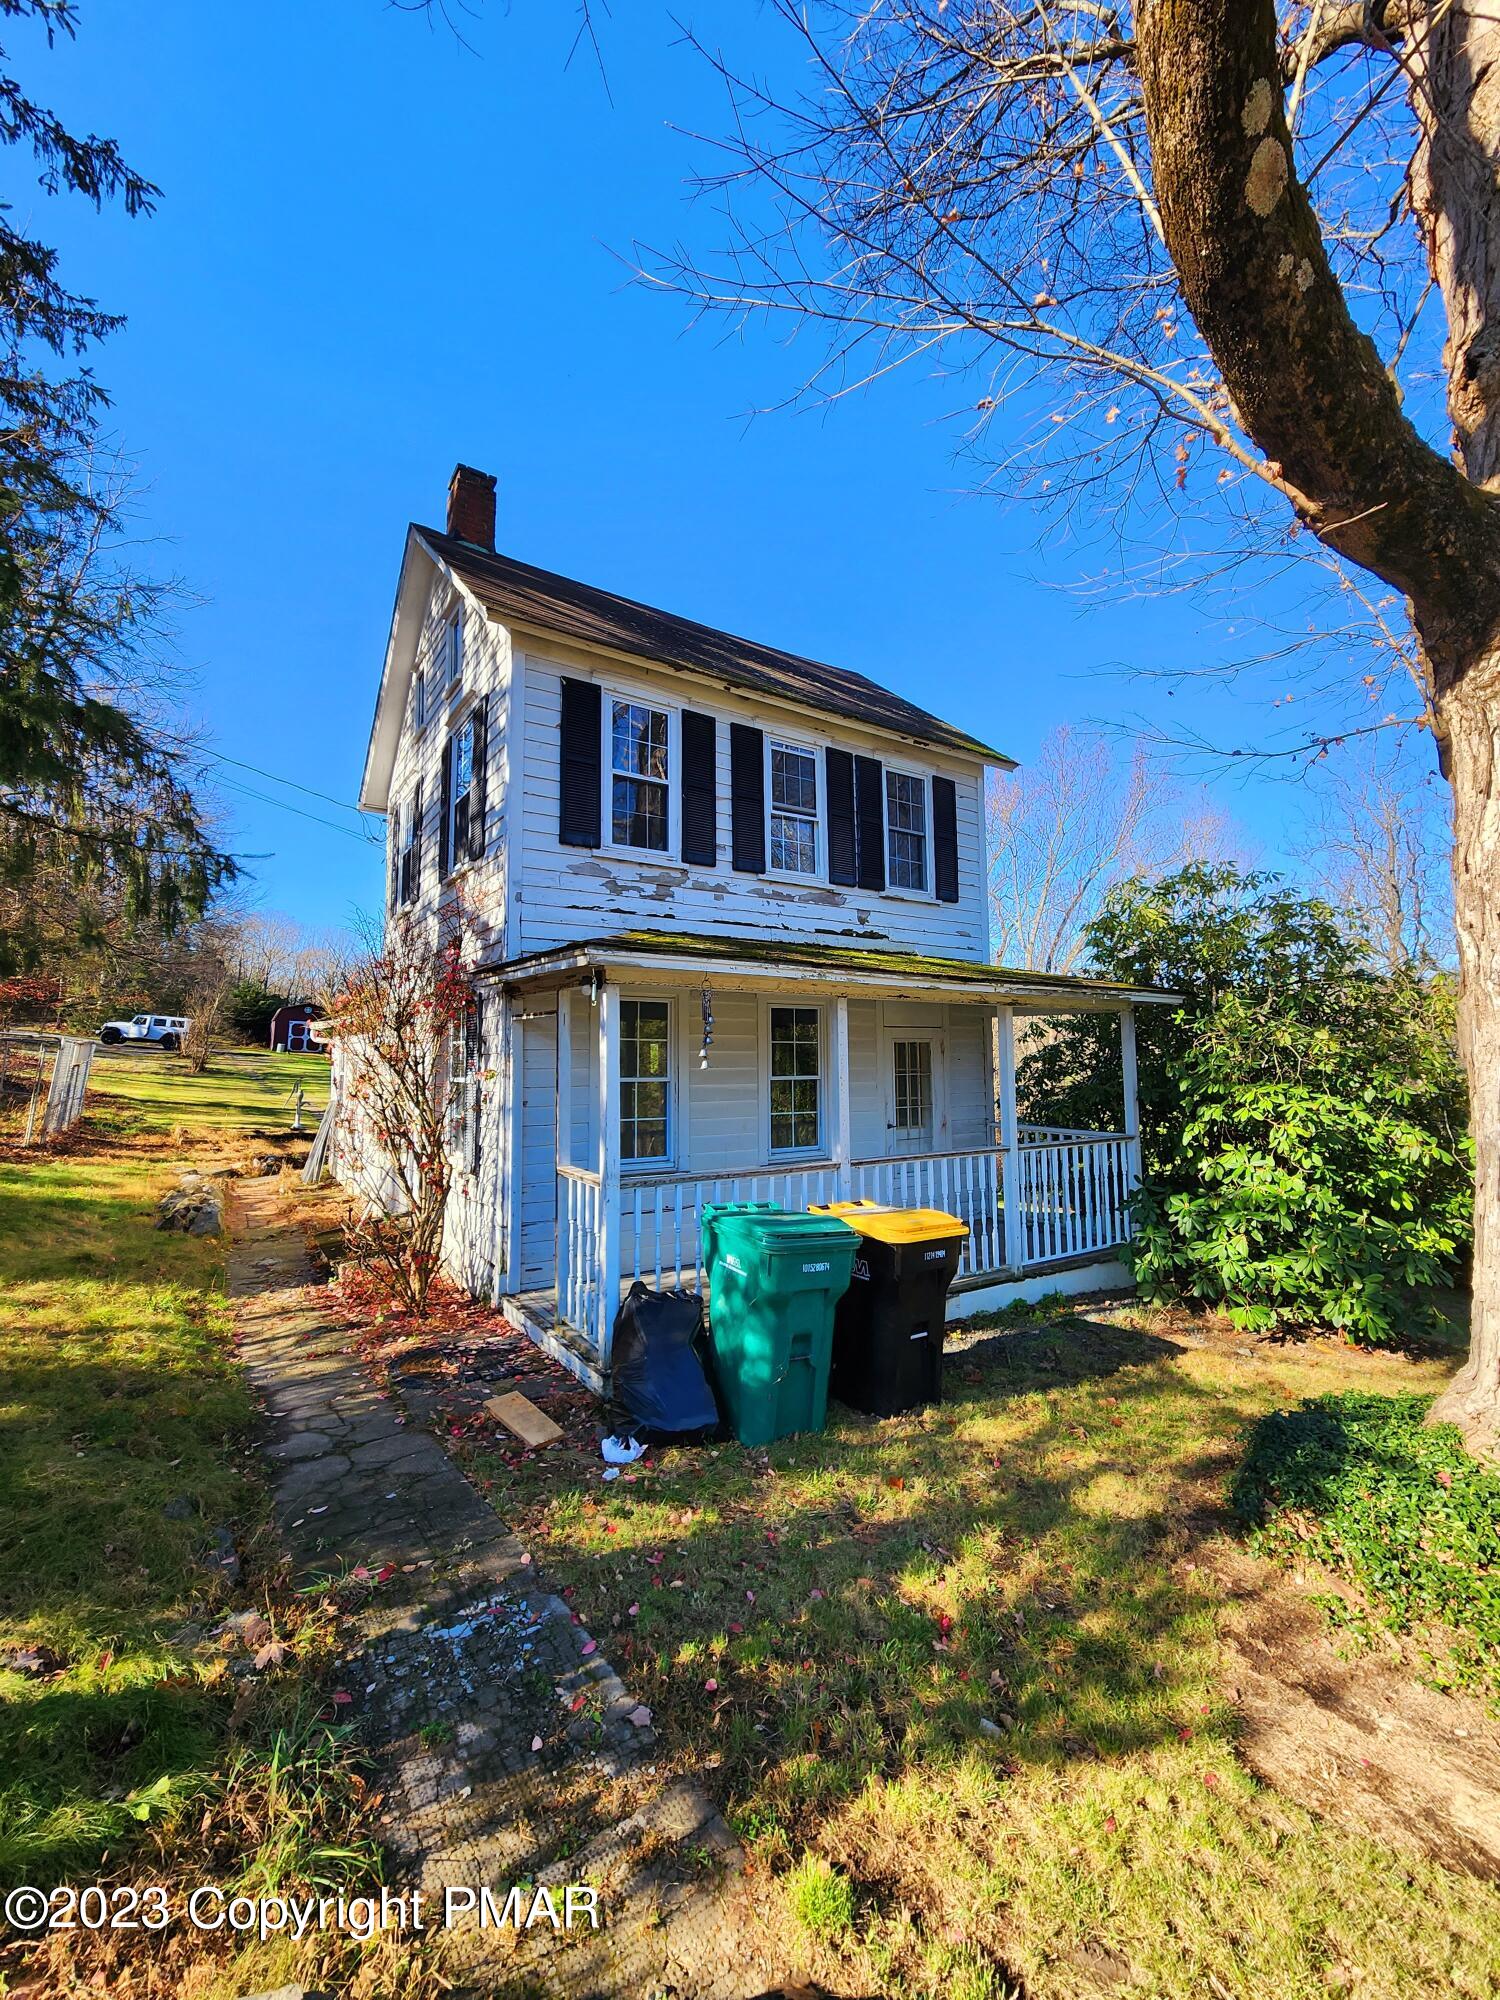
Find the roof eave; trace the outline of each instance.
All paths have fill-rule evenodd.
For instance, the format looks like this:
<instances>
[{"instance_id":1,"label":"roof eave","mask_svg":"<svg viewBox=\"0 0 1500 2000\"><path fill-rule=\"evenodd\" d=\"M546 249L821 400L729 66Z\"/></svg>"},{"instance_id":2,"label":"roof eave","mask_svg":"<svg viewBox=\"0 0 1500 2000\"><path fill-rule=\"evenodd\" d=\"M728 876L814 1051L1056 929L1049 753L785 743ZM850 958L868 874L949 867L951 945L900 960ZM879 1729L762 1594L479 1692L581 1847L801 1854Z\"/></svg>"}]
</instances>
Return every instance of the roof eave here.
<instances>
[{"instance_id":1,"label":"roof eave","mask_svg":"<svg viewBox=\"0 0 1500 2000\"><path fill-rule=\"evenodd\" d=\"M1023 971L995 967L992 979L945 973L915 965L884 970L868 966L746 960L738 957L665 953L607 941L584 941L480 968L509 987L546 987L580 974L610 970L653 971L669 978L700 979L711 976L746 987L812 984L873 990L921 990L979 1004L1025 1003L1039 1008L1071 1001L1073 1011L1093 1007L1113 1010L1124 1005L1180 1005L1182 995L1054 974L1040 981Z\"/></svg>"}]
</instances>

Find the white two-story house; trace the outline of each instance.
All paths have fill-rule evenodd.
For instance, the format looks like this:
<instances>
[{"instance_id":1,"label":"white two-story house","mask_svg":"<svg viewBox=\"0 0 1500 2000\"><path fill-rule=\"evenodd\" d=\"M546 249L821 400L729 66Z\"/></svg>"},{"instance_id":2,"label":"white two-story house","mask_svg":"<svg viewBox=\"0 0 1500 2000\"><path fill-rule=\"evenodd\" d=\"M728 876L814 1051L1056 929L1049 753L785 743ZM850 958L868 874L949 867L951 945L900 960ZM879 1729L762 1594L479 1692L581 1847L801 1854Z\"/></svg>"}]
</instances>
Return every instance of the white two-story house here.
<instances>
[{"instance_id":1,"label":"white two-story house","mask_svg":"<svg viewBox=\"0 0 1500 2000\"><path fill-rule=\"evenodd\" d=\"M409 528L360 798L389 823L388 911L461 929L477 997L452 1135L457 1176L447 1235L449 1268L597 1386L607 1376L611 1325L622 1291L637 1275L655 1286L699 1282L699 1211L706 1200L771 1199L793 1207L857 1194L955 1211L971 1227L953 1311L1043 1290L1116 1282L1136 1170L1133 1006L1161 995L998 967L989 958L983 783L1004 754L862 676L730 635L496 553L494 479L459 466L450 487L446 529ZM1119 1129L1092 1134L1019 1126L1013 1085L1016 1016L1105 1009L1120 1017L1124 1086ZM350 1144L335 1148L342 1176L375 1196L379 1176Z\"/></svg>"}]
</instances>

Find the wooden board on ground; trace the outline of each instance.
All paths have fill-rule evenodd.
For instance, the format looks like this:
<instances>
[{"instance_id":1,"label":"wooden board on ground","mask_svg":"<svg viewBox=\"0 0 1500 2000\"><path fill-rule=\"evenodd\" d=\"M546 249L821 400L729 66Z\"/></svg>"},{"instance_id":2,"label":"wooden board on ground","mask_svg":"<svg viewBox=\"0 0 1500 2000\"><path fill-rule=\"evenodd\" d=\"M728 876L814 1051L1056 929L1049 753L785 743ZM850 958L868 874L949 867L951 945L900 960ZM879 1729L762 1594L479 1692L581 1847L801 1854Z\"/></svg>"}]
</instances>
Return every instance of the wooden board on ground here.
<instances>
[{"instance_id":1,"label":"wooden board on ground","mask_svg":"<svg viewBox=\"0 0 1500 2000\"><path fill-rule=\"evenodd\" d=\"M487 1399L484 1407L488 1413L528 1445L538 1447L557 1441L564 1436L562 1429L525 1396L516 1391Z\"/></svg>"}]
</instances>

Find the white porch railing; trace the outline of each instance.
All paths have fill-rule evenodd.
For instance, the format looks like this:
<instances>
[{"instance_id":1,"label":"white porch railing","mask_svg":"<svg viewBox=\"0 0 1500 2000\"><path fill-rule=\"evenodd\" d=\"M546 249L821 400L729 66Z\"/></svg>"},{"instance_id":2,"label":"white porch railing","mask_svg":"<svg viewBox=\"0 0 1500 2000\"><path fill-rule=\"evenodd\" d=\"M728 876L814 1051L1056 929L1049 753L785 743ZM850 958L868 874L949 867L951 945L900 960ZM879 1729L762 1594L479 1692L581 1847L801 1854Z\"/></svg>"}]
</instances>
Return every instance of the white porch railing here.
<instances>
[{"instance_id":1,"label":"white porch railing","mask_svg":"<svg viewBox=\"0 0 1500 2000\"><path fill-rule=\"evenodd\" d=\"M1003 1155L997 1148L976 1152L949 1152L854 1162L851 1171L854 1194L896 1206L933 1208L955 1215L968 1224L970 1233L961 1256L958 1278L970 1278L1004 1268L1006 1262L1004 1238Z\"/></svg>"},{"instance_id":2,"label":"white porch railing","mask_svg":"<svg viewBox=\"0 0 1500 2000\"><path fill-rule=\"evenodd\" d=\"M622 1177L620 1197L621 1259L627 1282L642 1277L657 1286L700 1285L705 1281L701 1261L701 1215L704 1205L737 1202L774 1202L794 1211L839 1198L837 1170L828 1162L803 1168L749 1171L737 1174L706 1177L687 1174L661 1177L631 1174Z\"/></svg>"},{"instance_id":3,"label":"white porch railing","mask_svg":"<svg viewBox=\"0 0 1500 2000\"><path fill-rule=\"evenodd\" d=\"M795 1211L850 1195L902 1206L935 1208L957 1215L970 1227L957 1277L971 1282L1117 1249L1129 1238L1128 1196L1135 1183L1135 1141L1120 1133L1042 1137L1043 1127L1018 1134L1014 1219L1019 1241L1006 1243L1006 1153L996 1148L852 1162L843 1177L832 1163L708 1176L675 1173L622 1175L618 1187L619 1280L611 1286L602 1269L606 1191L598 1171L567 1166L558 1168L558 1311L560 1319L585 1334L603 1353L621 1289L639 1277L658 1289L705 1284L700 1251L704 1205L765 1200Z\"/></svg>"},{"instance_id":4,"label":"white porch railing","mask_svg":"<svg viewBox=\"0 0 1500 2000\"><path fill-rule=\"evenodd\" d=\"M557 1259L558 1267L557 1305L560 1318L601 1344L607 1331L603 1324L604 1292L601 1285L601 1247L603 1239L603 1189L598 1172L566 1166L558 1166ZM611 1299L607 1310L615 1310Z\"/></svg>"},{"instance_id":5,"label":"white porch railing","mask_svg":"<svg viewBox=\"0 0 1500 2000\"><path fill-rule=\"evenodd\" d=\"M1061 1140L1026 1139L1018 1145L1021 1242L1014 1263L1031 1266L1117 1248L1129 1239L1128 1197L1135 1184L1135 1141L1123 1134L1072 1134Z\"/></svg>"}]
</instances>

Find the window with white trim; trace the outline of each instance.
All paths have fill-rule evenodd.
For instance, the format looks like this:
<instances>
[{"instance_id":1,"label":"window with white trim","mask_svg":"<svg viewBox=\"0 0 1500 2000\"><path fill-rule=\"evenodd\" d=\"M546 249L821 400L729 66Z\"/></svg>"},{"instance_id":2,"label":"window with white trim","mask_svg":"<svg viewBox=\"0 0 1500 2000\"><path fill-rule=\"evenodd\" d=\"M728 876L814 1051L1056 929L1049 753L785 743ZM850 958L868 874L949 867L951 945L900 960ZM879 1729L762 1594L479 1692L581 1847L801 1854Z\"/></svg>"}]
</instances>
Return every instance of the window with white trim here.
<instances>
[{"instance_id":1,"label":"window with white trim","mask_svg":"<svg viewBox=\"0 0 1500 2000\"><path fill-rule=\"evenodd\" d=\"M769 865L772 870L815 876L819 867L817 753L804 746L771 740L769 744Z\"/></svg>"},{"instance_id":2,"label":"window with white trim","mask_svg":"<svg viewBox=\"0 0 1500 2000\"><path fill-rule=\"evenodd\" d=\"M481 999L476 995L460 1020L450 1025L448 1045L448 1136L450 1153L459 1169L477 1174L481 1164L484 1045Z\"/></svg>"},{"instance_id":3,"label":"window with white trim","mask_svg":"<svg viewBox=\"0 0 1500 2000\"><path fill-rule=\"evenodd\" d=\"M413 728L419 731L426 726L428 708L427 693L427 669L423 667L418 669L414 677L413 698Z\"/></svg>"},{"instance_id":4,"label":"window with white trim","mask_svg":"<svg viewBox=\"0 0 1500 2000\"><path fill-rule=\"evenodd\" d=\"M471 715L450 738L449 753L451 758L448 855L450 869L468 857L474 759L474 720Z\"/></svg>"},{"instance_id":5,"label":"window with white trim","mask_svg":"<svg viewBox=\"0 0 1500 2000\"><path fill-rule=\"evenodd\" d=\"M667 711L624 699L614 699L609 707L608 812L613 844L665 853L669 845L669 716Z\"/></svg>"},{"instance_id":6,"label":"window with white trim","mask_svg":"<svg viewBox=\"0 0 1500 2000\"><path fill-rule=\"evenodd\" d=\"M672 1100L671 1007L667 1001L621 1000L620 1013L620 1150L622 1163L661 1163L671 1158Z\"/></svg>"},{"instance_id":7,"label":"window with white trim","mask_svg":"<svg viewBox=\"0 0 1500 2000\"><path fill-rule=\"evenodd\" d=\"M442 643L442 661L444 686L450 690L461 686L463 677L463 632L461 610L455 609L446 620Z\"/></svg>"},{"instance_id":8,"label":"window with white trim","mask_svg":"<svg viewBox=\"0 0 1500 2000\"><path fill-rule=\"evenodd\" d=\"M886 769L886 810L889 884L893 887L925 891L928 885L927 850L927 788L925 779L918 775Z\"/></svg>"},{"instance_id":9,"label":"window with white trim","mask_svg":"<svg viewBox=\"0 0 1500 2000\"><path fill-rule=\"evenodd\" d=\"M822 1036L821 1011L815 1007L772 1006L769 1010L770 1153L816 1151L821 1141L822 1087Z\"/></svg>"},{"instance_id":10,"label":"window with white trim","mask_svg":"<svg viewBox=\"0 0 1500 2000\"><path fill-rule=\"evenodd\" d=\"M418 823L416 810L417 798L414 793L406 801L400 813L399 882L399 903L404 906L414 899L415 891L414 870Z\"/></svg>"}]
</instances>

